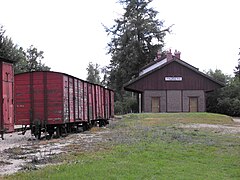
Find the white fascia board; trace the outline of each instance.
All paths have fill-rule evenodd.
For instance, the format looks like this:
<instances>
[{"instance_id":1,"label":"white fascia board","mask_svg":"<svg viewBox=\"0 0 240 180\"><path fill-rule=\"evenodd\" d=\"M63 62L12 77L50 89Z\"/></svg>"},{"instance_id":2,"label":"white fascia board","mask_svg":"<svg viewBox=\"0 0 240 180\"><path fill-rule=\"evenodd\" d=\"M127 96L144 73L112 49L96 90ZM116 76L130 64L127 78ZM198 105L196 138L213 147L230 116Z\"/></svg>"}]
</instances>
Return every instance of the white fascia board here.
<instances>
[{"instance_id":1,"label":"white fascia board","mask_svg":"<svg viewBox=\"0 0 240 180\"><path fill-rule=\"evenodd\" d=\"M142 70L139 74L139 76L141 76L151 71L164 64L168 61L167 60L166 58L150 66L145 69Z\"/></svg>"}]
</instances>

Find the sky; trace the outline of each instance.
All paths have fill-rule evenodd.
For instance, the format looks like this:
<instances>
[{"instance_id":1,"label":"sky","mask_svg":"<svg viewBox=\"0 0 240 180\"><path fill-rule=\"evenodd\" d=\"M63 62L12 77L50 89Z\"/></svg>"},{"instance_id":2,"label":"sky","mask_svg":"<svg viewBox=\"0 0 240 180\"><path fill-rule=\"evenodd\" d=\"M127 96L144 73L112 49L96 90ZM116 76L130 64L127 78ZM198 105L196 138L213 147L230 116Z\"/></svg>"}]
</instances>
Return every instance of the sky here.
<instances>
[{"instance_id":1,"label":"sky","mask_svg":"<svg viewBox=\"0 0 240 180\"><path fill-rule=\"evenodd\" d=\"M103 67L110 63L111 56L107 54L107 44L110 40L105 31L102 24L110 27L115 24L114 20L122 15L122 7L117 2L117 0L93 0L89 1L75 0L0 0L0 25L3 25L7 35L12 38L13 42L17 44L25 49L32 45L38 49L44 51L44 58L43 63L48 66L54 71L64 72L82 79L86 79L87 75L86 69L89 62L96 63ZM164 27L172 26L171 31L165 38L165 45L164 50L181 51L181 59L203 71L219 69L226 74L233 75L233 71L240 56L238 55L240 46L240 25L239 23L240 13L239 9L240 5L240 0L153 0L153 2L149 5L159 12L158 19L164 21Z\"/></svg>"}]
</instances>

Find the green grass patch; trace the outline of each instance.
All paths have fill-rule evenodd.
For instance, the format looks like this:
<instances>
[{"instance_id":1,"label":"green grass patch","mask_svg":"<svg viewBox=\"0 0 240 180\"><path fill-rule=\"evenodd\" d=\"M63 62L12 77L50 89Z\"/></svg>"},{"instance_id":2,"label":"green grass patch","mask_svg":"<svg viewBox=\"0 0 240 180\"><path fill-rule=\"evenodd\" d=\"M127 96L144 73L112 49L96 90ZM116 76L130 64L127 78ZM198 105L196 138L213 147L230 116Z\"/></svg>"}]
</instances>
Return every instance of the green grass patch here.
<instances>
[{"instance_id":1,"label":"green grass patch","mask_svg":"<svg viewBox=\"0 0 240 180\"><path fill-rule=\"evenodd\" d=\"M232 124L231 118L222 115L203 113L174 113L172 114L129 114L124 116L123 119L109 126L110 130L108 137L112 140L104 144L106 148L100 151L88 153L79 153L69 154L66 158L66 162L60 165L51 166L35 171L20 173L10 176L4 178L9 179L102 179L240 179L240 147L239 134L221 134L208 131L196 131L193 129L187 129L179 128L176 124L184 123Z\"/></svg>"},{"instance_id":2,"label":"green grass patch","mask_svg":"<svg viewBox=\"0 0 240 180\"><path fill-rule=\"evenodd\" d=\"M217 114L211 113L165 113L161 114L157 113L156 114L148 113L144 113L142 114L131 114L125 115L125 117L129 122L134 123L133 119L142 121L144 124L151 125L162 125L160 126L176 123L190 123L209 124L232 124L234 123L231 118L231 117L224 115Z\"/></svg>"}]
</instances>

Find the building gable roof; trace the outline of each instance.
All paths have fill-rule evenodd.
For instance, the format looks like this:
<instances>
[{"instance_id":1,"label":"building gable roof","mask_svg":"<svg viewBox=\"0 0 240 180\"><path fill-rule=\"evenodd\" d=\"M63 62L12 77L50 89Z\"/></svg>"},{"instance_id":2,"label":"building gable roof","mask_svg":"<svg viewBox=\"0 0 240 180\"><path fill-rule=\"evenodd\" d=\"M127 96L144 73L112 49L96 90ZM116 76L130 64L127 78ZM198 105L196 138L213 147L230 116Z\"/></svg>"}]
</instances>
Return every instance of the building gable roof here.
<instances>
[{"instance_id":1,"label":"building gable roof","mask_svg":"<svg viewBox=\"0 0 240 180\"><path fill-rule=\"evenodd\" d=\"M139 91L131 88L130 87L130 86L136 83L142 79L152 74L157 71L161 71L163 69L167 66L172 64L173 63L177 63L191 70L197 74L206 78L220 87L223 87L224 85L222 82L218 81L207 75L199 71L199 69L178 58L174 56L173 56L172 60L167 61L166 58L161 60L162 61L166 61L162 63L158 63L161 61L157 61L146 66L142 69L139 76L131 80L127 83L124 85L124 89L130 91L134 91L138 92ZM157 66L155 65L158 64Z\"/></svg>"}]
</instances>

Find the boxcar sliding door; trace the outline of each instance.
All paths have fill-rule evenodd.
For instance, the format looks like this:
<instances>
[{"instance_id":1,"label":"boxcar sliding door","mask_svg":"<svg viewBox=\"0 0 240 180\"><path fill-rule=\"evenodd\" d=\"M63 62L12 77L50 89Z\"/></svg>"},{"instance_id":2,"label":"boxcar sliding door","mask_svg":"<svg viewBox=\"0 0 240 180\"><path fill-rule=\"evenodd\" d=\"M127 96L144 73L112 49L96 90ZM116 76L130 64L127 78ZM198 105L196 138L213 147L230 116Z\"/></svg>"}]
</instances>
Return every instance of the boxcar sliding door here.
<instances>
[{"instance_id":1,"label":"boxcar sliding door","mask_svg":"<svg viewBox=\"0 0 240 180\"><path fill-rule=\"evenodd\" d=\"M13 97L13 71L12 64L8 63L2 62L2 99L2 111L3 125L6 132L13 132L14 130L14 120Z\"/></svg>"}]
</instances>

